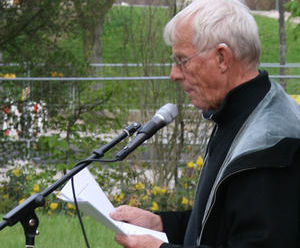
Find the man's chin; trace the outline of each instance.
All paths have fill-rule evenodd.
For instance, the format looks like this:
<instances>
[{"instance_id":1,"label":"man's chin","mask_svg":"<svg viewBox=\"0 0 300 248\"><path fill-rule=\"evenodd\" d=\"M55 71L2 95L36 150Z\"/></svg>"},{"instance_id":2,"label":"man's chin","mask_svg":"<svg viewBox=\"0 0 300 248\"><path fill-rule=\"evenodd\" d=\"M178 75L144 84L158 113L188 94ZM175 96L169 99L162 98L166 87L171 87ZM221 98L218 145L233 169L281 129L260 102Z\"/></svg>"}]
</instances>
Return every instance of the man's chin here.
<instances>
[{"instance_id":1,"label":"man's chin","mask_svg":"<svg viewBox=\"0 0 300 248\"><path fill-rule=\"evenodd\" d=\"M191 101L194 106L195 107L202 110L202 111L206 111L209 110L209 106L206 104L205 103L193 100Z\"/></svg>"},{"instance_id":2,"label":"man's chin","mask_svg":"<svg viewBox=\"0 0 300 248\"><path fill-rule=\"evenodd\" d=\"M211 105L206 103L197 102L193 102L192 100L192 104L195 105L193 106L205 112L207 112L216 111L218 108L218 106Z\"/></svg>"}]
</instances>

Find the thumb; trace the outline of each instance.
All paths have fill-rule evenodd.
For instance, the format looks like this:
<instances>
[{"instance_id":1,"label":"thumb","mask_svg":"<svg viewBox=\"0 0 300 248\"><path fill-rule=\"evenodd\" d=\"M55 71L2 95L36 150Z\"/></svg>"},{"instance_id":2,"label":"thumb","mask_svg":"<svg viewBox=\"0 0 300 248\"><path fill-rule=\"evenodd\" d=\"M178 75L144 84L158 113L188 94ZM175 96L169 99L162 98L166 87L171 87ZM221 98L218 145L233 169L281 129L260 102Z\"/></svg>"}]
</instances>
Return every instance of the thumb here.
<instances>
[{"instance_id":1,"label":"thumb","mask_svg":"<svg viewBox=\"0 0 300 248\"><path fill-rule=\"evenodd\" d=\"M130 207L125 205L123 205L115 209L109 214L111 218L116 219L114 220L127 221L132 217L130 217L131 215Z\"/></svg>"}]
</instances>

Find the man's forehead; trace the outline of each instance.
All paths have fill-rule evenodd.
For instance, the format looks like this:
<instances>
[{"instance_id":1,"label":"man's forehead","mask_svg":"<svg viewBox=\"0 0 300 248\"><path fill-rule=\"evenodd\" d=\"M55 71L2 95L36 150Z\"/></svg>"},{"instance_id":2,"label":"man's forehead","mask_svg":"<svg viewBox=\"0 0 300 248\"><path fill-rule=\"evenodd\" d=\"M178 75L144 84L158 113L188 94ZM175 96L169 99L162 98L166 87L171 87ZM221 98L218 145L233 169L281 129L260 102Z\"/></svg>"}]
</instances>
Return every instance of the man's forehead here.
<instances>
[{"instance_id":1,"label":"man's forehead","mask_svg":"<svg viewBox=\"0 0 300 248\"><path fill-rule=\"evenodd\" d=\"M191 51L197 50L197 49L193 43L192 38L190 35L181 34L183 35L178 34L178 39L176 39L173 43L172 48L173 54L177 54L186 53L193 52Z\"/></svg>"},{"instance_id":2,"label":"man's forehead","mask_svg":"<svg viewBox=\"0 0 300 248\"><path fill-rule=\"evenodd\" d=\"M183 40L179 42L175 42L172 46L172 50L173 54L184 55L185 55L185 53L189 54L189 52L191 52L197 49L195 47L191 42L187 42Z\"/></svg>"}]
</instances>

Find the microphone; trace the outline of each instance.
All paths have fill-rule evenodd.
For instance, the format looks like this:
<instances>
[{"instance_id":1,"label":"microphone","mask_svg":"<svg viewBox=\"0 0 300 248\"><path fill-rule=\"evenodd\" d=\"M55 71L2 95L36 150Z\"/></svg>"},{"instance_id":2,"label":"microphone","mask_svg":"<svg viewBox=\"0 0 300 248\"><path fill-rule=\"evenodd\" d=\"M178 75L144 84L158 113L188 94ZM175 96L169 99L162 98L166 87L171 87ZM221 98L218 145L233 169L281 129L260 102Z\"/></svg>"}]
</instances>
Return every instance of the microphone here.
<instances>
[{"instance_id":1,"label":"microphone","mask_svg":"<svg viewBox=\"0 0 300 248\"><path fill-rule=\"evenodd\" d=\"M136 137L131 140L121 151L116 154L116 159L120 161L124 159L126 157L140 145L146 140L148 139L155 134L158 130L167 125L174 120L175 117L177 116L178 112L177 108L175 104L167 103L167 104L160 108L155 114L150 121L149 121L143 126L138 130Z\"/></svg>"},{"instance_id":2,"label":"microphone","mask_svg":"<svg viewBox=\"0 0 300 248\"><path fill-rule=\"evenodd\" d=\"M141 124L137 122L134 122L128 126L116 137L108 143L104 145L98 149L94 151L93 150L94 157L99 158L104 156L104 153L110 149L124 139L129 136L133 135L141 126Z\"/></svg>"}]
</instances>

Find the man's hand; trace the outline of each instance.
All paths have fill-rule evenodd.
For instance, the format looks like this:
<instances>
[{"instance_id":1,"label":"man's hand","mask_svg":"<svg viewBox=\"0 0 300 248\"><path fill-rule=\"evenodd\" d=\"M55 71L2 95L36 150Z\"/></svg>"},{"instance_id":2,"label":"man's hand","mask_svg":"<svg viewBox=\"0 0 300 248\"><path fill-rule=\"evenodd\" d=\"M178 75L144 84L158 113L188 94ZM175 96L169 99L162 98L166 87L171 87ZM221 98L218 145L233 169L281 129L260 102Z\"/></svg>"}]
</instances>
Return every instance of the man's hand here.
<instances>
[{"instance_id":1,"label":"man's hand","mask_svg":"<svg viewBox=\"0 0 300 248\"><path fill-rule=\"evenodd\" d=\"M125 248L159 248L163 242L162 240L157 239L150 235L130 235L128 236L117 234L116 233L115 238L116 242Z\"/></svg>"},{"instance_id":2,"label":"man's hand","mask_svg":"<svg viewBox=\"0 0 300 248\"><path fill-rule=\"evenodd\" d=\"M161 217L149 211L143 210L135 207L131 207L126 205L124 205L117 208L116 208L114 212L110 213L110 217L116 220L121 221L123 221L132 224L146 228L158 231L162 231L163 229Z\"/></svg>"}]
</instances>

